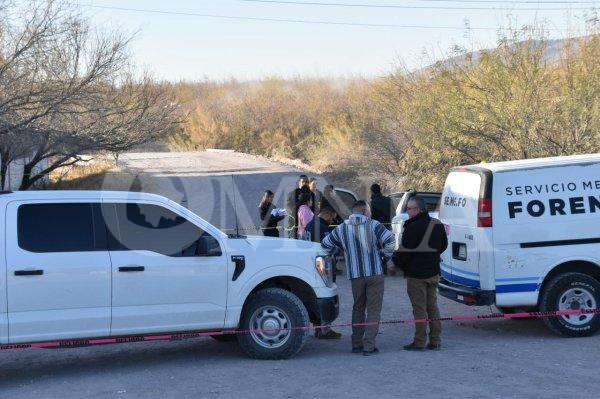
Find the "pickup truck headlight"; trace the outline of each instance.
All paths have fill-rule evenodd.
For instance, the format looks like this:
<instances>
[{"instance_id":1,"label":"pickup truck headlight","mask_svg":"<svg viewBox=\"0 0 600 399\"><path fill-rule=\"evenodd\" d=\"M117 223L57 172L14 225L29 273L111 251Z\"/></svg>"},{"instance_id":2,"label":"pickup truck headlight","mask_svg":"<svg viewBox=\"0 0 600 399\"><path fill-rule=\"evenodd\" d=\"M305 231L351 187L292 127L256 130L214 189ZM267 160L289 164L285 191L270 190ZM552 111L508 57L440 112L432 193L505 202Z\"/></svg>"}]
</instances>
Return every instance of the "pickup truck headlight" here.
<instances>
[{"instance_id":1,"label":"pickup truck headlight","mask_svg":"<svg viewBox=\"0 0 600 399\"><path fill-rule=\"evenodd\" d=\"M327 287L331 287L333 283L333 271L332 264L331 260L327 257L319 256L315 258L315 268L317 272L321 277Z\"/></svg>"}]
</instances>

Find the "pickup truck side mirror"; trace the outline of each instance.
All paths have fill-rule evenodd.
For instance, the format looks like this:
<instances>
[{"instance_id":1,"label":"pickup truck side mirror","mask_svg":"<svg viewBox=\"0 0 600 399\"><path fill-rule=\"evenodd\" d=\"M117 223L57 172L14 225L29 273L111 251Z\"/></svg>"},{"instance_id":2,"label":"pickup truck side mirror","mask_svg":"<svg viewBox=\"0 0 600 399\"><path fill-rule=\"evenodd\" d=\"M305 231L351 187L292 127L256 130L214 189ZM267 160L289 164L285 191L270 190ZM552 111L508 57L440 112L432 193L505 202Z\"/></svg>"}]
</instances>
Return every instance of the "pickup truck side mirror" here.
<instances>
[{"instance_id":1,"label":"pickup truck side mirror","mask_svg":"<svg viewBox=\"0 0 600 399\"><path fill-rule=\"evenodd\" d=\"M196 256L221 256L222 252L219 243L215 238L207 234L200 237L197 242L196 251Z\"/></svg>"}]
</instances>

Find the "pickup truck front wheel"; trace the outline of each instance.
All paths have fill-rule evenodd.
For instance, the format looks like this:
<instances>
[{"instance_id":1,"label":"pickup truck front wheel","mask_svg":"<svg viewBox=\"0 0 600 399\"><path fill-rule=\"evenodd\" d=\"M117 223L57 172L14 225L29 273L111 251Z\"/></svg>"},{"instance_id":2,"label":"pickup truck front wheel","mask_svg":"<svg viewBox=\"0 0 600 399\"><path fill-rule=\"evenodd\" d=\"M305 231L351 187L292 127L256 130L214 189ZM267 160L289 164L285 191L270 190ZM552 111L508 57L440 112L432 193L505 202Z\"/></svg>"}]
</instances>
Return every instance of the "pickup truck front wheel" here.
<instances>
[{"instance_id":1,"label":"pickup truck front wheel","mask_svg":"<svg viewBox=\"0 0 600 399\"><path fill-rule=\"evenodd\" d=\"M238 341L243 350L252 358L261 359L284 359L292 357L300 351L308 336L309 317L306 308L300 299L291 292L278 288L269 288L254 293L244 308L240 325L241 332L238 336Z\"/></svg>"}]
</instances>

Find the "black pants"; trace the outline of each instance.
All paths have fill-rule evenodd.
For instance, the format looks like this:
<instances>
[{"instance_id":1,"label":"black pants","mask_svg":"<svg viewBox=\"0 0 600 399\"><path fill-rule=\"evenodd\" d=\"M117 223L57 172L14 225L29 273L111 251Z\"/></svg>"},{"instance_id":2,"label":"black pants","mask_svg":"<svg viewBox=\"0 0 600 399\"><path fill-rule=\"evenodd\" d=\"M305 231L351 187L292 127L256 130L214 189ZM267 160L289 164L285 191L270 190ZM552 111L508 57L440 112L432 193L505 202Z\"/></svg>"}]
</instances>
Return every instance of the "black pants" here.
<instances>
[{"instance_id":1,"label":"black pants","mask_svg":"<svg viewBox=\"0 0 600 399\"><path fill-rule=\"evenodd\" d=\"M276 237L280 237L279 232L277 228L265 228L263 231L263 235L265 236Z\"/></svg>"}]
</instances>

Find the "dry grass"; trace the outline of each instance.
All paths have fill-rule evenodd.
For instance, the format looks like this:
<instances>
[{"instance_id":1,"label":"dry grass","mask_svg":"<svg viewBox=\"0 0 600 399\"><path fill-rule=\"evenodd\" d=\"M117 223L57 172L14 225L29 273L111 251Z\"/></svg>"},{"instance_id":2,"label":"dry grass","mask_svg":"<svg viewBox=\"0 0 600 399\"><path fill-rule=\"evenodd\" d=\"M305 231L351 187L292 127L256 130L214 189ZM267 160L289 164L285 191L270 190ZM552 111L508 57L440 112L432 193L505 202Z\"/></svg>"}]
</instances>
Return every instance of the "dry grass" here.
<instances>
[{"instance_id":1,"label":"dry grass","mask_svg":"<svg viewBox=\"0 0 600 399\"><path fill-rule=\"evenodd\" d=\"M118 190L139 191L139 183L137 180L137 175L122 169L112 162L102 159L79 163L75 165L58 169L51 173L49 178L50 182L48 188L58 190Z\"/></svg>"}]
</instances>

